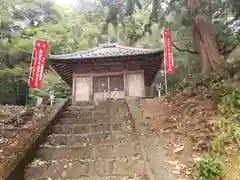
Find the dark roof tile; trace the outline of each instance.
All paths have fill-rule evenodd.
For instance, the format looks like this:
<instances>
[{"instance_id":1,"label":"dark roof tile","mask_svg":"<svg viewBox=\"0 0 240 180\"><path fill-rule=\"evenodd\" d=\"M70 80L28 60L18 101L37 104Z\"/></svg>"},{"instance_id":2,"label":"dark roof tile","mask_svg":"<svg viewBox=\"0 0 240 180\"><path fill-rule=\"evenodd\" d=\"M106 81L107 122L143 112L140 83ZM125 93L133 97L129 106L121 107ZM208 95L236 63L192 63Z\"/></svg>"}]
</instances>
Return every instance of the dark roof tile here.
<instances>
[{"instance_id":1,"label":"dark roof tile","mask_svg":"<svg viewBox=\"0 0 240 180\"><path fill-rule=\"evenodd\" d=\"M161 52L163 51L160 49L146 49L138 48L126 47L121 45L113 44L102 44L95 48L89 50L73 53L69 54L57 55L51 55L50 54L49 59L55 60L54 59L78 59L99 58L106 57L115 57L124 56L141 55L154 53Z\"/></svg>"}]
</instances>

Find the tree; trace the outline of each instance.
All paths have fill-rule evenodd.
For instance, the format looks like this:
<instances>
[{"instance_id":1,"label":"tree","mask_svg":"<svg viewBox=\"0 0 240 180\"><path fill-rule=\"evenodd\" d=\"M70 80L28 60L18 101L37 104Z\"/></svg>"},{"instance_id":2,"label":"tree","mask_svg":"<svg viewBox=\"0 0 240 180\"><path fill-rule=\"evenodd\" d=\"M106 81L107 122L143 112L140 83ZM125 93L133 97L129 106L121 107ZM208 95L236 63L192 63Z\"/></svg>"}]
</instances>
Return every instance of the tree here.
<instances>
[{"instance_id":1,"label":"tree","mask_svg":"<svg viewBox=\"0 0 240 180\"><path fill-rule=\"evenodd\" d=\"M157 23L160 27L164 25L171 28L171 26L168 22L169 15L172 15L175 11L179 11L181 14L175 15L175 18L185 18L185 23L188 22L188 28L191 28L191 34L187 34L187 38L190 37L193 42L190 46L192 50L187 47L186 51L191 53L200 55L202 63L202 72L207 73L213 71L217 71L222 66L221 55L227 55L235 48L240 41L240 38L236 38L237 42L231 41L231 48L227 48L229 44L229 34L235 35L239 37L240 31L234 33L234 27L229 28L229 24L235 24L240 13L239 3L235 0L230 1L220 0L196 0L178 1L174 0L168 1L153 0L150 4L147 0L141 2L148 9L152 6L148 23L142 24L144 30L134 35L134 41L138 41L147 34L151 32L151 26ZM109 11L106 20L106 24L112 23L114 25L117 21L121 23L124 22L120 17L132 16L134 7L140 1L129 0L121 1L121 6L114 1L104 1L104 5L108 7ZM225 20L228 19L227 22L221 22L223 29L221 29L219 34L214 33L217 23L213 22L220 16L225 16ZM226 39L224 40L215 38L220 34L222 35L224 31L228 33L225 34ZM174 44L175 49L180 50L183 50ZM188 18L184 17L188 13ZM122 14L126 16L120 16L119 14ZM190 44L183 44L189 46L189 45ZM138 7L142 7L139 4ZM176 21L171 24L176 23Z\"/></svg>"},{"instance_id":2,"label":"tree","mask_svg":"<svg viewBox=\"0 0 240 180\"><path fill-rule=\"evenodd\" d=\"M47 0L42 1L38 0L31 1L27 0L9 1L4 0L1 2L0 13L0 57L1 57L0 61L1 67L12 67L16 64L27 58L31 58L31 54L24 49L19 48L18 42L20 42L20 45L25 43L25 40L30 38L25 32L25 28L35 28L47 23L55 24L61 19L61 15L56 8L60 8L51 1L45 1Z\"/></svg>"},{"instance_id":3,"label":"tree","mask_svg":"<svg viewBox=\"0 0 240 180\"><path fill-rule=\"evenodd\" d=\"M213 28L212 24L211 17L207 14L205 4L201 1L203 0L187 0L187 4L190 10L191 10L192 18L192 22L193 36L196 43L197 44L202 61L202 71L204 74L208 73L212 71L216 71L219 69L220 65L220 58L221 58L219 50L218 50L216 42L213 35Z\"/></svg>"}]
</instances>

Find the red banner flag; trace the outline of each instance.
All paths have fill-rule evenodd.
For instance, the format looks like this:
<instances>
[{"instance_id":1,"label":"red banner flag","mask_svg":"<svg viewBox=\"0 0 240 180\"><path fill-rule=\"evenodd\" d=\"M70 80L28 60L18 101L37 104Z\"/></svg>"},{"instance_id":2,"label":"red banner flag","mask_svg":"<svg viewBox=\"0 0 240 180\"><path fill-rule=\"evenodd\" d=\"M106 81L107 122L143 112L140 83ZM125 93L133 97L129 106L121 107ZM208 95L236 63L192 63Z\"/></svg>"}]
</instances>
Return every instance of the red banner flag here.
<instances>
[{"instance_id":1,"label":"red banner flag","mask_svg":"<svg viewBox=\"0 0 240 180\"><path fill-rule=\"evenodd\" d=\"M165 28L164 31L164 55L165 67L165 71L169 74L175 74L174 66L174 62L172 48L172 33L168 31L169 30Z\"/></svg>"},{"instance_id":2,"label":"red banner flag","mask_svg":"<svg viewBox=\"0 0 240 180\"><path fill-rule=\"evenodd\" d=\"M44 69L47 56L48 47L48 43L46 41L42 41L38 40L35 42L35 46L33 51L33 55L32 64L30 69L29 84L30 88L41 88L42 86L42 78Z\"/></svg>"}]
</instances>

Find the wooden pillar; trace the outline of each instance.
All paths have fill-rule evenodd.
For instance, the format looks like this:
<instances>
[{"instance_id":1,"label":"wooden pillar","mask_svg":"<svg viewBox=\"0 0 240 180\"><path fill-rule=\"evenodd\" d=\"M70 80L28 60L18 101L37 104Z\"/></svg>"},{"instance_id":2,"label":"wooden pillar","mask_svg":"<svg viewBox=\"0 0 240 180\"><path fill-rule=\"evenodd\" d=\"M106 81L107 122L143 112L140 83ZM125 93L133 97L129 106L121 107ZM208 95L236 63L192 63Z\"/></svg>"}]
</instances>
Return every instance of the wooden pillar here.
<instances>
[{"instance_id":1,"label":"wooden pillar","mask_svg":"<svg viewBox=\"0 0 240 180\"><path fill-rule=\"evenodd\" d=\"M75 72L73 72L72 81L72 105L76 105L76 79Z\"/></svg>"},{"instance_id":2,"label":"wooden pillar","mask_svg":"<svg viewBox=\"0 0 240 180\"><path fill-rule=\"evenodd\" d=\"M143 69L141 73L142 77L142 96L145 97L146 95L146 88L144 78L144 71Z\"/></svg>"},{"instance_id":3,"label":"wooden pillar","mask_svg":"<svg viewBox=\"0 0 240 180\"><path fill-rule=\"evenodd\" d=\"M124 69L123 74L124 88L125 96L128 96L128 88L127 75L127 66L125 61L124 63Z\"/></svg>"},{"instance_id":4,"label":"wooden pillar","mask_svg":"<svg viewBox=\"0 0 240 180\"><path fill-rule=\"evenodd\" d=\"M127 76L128 78L127 73L128 75L127 70L124 70L124 74L123 78L124 82L124 88L125 96L128 96L128 82L127 78Z\"/></svg>"},{"instance_id":5,"label":"wooden pillar","mask_svg":"<svg viewBox=\"0 0 240 180\"><path fill-rule=\"evenodd\" d=\"M93 87L93 73L91 73L90 76L90 84L89 82L90 88L90 100L94 100L94 96Z\"/></svg>"}]
</instances>

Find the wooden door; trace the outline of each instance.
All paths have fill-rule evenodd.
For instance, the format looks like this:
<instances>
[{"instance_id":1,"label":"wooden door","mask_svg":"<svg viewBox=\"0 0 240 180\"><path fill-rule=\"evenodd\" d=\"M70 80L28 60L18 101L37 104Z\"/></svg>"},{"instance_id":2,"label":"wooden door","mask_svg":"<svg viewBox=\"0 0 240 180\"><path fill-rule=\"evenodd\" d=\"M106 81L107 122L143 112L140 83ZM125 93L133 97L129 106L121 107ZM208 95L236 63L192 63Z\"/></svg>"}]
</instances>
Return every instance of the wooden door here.
<instances>
[{"instance_id":1,"label":"wooden door","mask_svg":"<svg viewBox=\"0 0 240 180\"><path fill-rule=\"evenodd\" d=\"M144 96L144 83L143 74L141 73L132 73L127 75L128 87L128 96L133 97L140 97Z\"/></svg>"},{"instance_id":2,"label":"wooden door","mask_svg":"<svg viewBox=\"0 0 240 180\"><path fill-rule=\"evenodd\" d=\"M108 76L100 76L96 77L93 77L93 86L94 100L98 101L102 100L106 100L108 97L109 81Z\"/></svg>"},{"instance_id":3,"label":"wooden door","mask_svg":"<svg viewBox=\"0 0 240 180\"><path fill-rule=\"evenodd\" d=\"M91 78L89 77L76 77L76 87L75 96L76 102L83 101L89 101L90 99L90 86Z\"/></svg>"},{"instance_id":4,"label":"wooden door","mask_svg":"<svg viewBox=\"0 0 240 180\"><path fill-rule=\"evenodd\" d=\"M125 97L124 84L123 74L119 75L117 75L109 76L109 96L114 99L120 99Z\"/></svg>"},{"instance_id":5,"label":"wooden door","mask_svg":"<svg viewBox=\"0 0 240 180\"><path fill-rule=\"evenodd\" d=\"M111 98L117 99L122 98L124 98L125 94L124 89L124 83L123 76L122 74L120 75L103 76L93 77L93 86L94 100L105 100Z\"/></svg>"}]
</instances>

